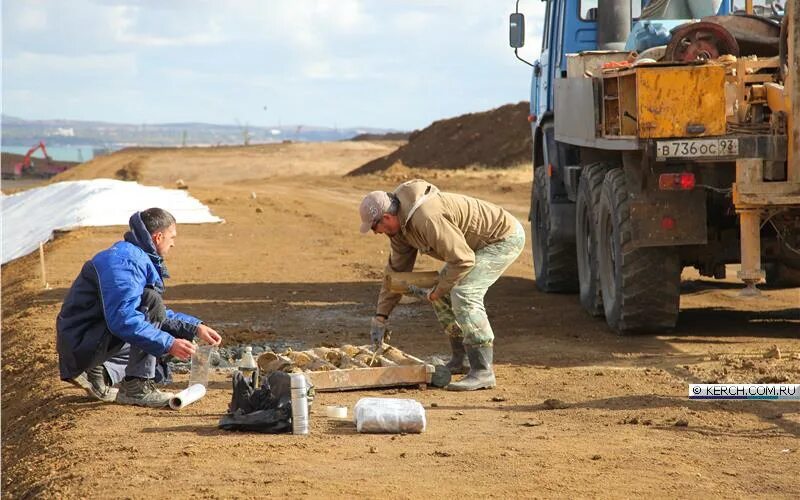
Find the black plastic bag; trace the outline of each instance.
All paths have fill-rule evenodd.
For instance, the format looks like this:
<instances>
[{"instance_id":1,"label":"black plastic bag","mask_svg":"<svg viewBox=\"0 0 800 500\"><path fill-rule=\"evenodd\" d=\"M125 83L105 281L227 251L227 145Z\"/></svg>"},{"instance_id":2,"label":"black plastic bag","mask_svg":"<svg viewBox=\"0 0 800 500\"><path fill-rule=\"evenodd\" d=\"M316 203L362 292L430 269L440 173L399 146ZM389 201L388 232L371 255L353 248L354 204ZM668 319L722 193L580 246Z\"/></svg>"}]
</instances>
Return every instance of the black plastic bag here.
<instances>
[{"instance_id":1,"label":"black plastic bag","mask_svg":"<svg viewBox=\"0 0 800 500\"><path fill-rule=\"evenodd\" d=\"M235 372L232 379L233 391L232 399L227 413L220 419L219 428L227 430L234 430L267 433L283 433L292 431L292 417L290 382L290 375L284 372L274 372L268 376L263 378L261 388L254 389L246 378L240 372Z\"/></svg>"}]
</instances>

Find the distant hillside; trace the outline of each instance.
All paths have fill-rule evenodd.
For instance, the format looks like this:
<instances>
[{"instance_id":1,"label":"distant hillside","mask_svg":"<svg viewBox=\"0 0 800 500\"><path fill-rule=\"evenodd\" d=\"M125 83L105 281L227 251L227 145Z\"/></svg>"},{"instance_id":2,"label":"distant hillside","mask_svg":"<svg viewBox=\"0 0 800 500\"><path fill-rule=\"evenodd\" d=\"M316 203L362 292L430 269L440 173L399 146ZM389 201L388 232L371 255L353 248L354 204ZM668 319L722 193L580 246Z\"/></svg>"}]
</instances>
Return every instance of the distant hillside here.
<instances>
[{"instance_id":1,"label":"distant hillside","mask_svg":"<svg viewBox=\"0 0 800 500\"><path fill-rule=\"evenodd\" d=\"M369 133L360 134L349 140L355 141L407 141L412 133L413 132L391 132L383 134Z\"/></svg>"},{"instance_id":2,"label":"distant hillside","mask_svg":"<svg viewBox=\"0 0 800 500\"><path fill-rule=\"evenodd\" d=\"M288 125L272 127L258 127L243 125L225 125L201 123L123 124L92 121L60 120L28 120L2 114L2 130L3 146L29 146L43 139L50 146L65 146L76 145L118 148L125 146L173 146L188 145L243 145L246 136L251 144L289 141L305 141L310 142L346 140L362 134L382 134L398 132L390 129L370 128L336 128L301 125Z\"/></svg>"},{"instance_id":3,"label":"distant hillside","mask_svg":"<svg viewBox=\"0 0 800 500\"><path fill-rule=\"evenodd\" d=\"M413 132L410 136L407 144L388 155L371 161L352 171L347 175L359 175L383 171L398 162L408 167L447 169L458 169L473 165L493 167L506 167L531 161L532 149L531 129L528 121L529 109L529 102L522 102L515 104L509 104L489 111L467 114L435 122L425 129Z\"/></svg>"}]
</instances>

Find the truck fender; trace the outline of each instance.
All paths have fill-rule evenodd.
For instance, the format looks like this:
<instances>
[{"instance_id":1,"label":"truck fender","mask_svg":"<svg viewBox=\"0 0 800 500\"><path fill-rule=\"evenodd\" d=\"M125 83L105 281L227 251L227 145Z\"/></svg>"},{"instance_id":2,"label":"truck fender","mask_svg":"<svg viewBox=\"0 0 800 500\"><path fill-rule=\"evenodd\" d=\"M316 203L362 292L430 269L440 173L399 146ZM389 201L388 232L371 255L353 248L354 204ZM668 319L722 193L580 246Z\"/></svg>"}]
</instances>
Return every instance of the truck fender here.
<instances>
[{"instance_id":1,"label":"truck fender","mask_svg":"<svg viewBox=\"0 0 800 500\"><path fill-rule=\"evenodd\" d=\"M544 154L543 150L544 144L543 133L543 129L545 125L552 122L551 115L547 115L531 123L532 135L532 162L533 170L541 166L544 166ZM533 209L534 187L532 182L528 219L530 222L533 218Z\"/></svg>"}]
</instances>

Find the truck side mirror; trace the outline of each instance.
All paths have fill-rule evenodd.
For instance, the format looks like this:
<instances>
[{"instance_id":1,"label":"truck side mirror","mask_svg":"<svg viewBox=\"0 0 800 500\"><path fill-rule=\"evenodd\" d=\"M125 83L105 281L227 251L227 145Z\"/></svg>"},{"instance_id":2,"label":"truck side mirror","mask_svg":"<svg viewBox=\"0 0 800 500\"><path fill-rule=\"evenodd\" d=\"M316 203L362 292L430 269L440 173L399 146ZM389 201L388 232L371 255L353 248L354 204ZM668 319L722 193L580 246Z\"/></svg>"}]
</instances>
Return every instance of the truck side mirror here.
<instances>
[{"instance_id":1,"label":"truck side mirror","mask_svg":"<svg viewBox=\"0 0 800 500\"><path fill-rule=\"evenodd\" d=\"M510 15L509 34L509 42L511 47L517 49L524 46L525 30L524 14L516 12Z\"/></svg>"}]
</instances>

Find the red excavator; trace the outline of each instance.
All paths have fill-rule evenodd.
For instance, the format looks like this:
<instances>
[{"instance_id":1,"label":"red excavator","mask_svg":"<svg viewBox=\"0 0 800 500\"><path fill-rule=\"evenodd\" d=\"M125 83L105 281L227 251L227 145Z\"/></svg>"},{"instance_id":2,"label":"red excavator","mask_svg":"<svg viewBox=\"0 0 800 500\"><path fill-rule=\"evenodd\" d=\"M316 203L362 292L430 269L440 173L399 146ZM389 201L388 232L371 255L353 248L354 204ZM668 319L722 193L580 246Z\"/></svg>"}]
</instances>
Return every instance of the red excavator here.
<instances>
[{"instance_id":1,"label":"red excavator","mask_svg":"<svg viewBox=\"0 0 800 500\"><path fill-rule=\"evenodd\" d=\"M65 165L60 165L52 163L52 158L48 155L44 141L40 141L37 145L29 149L24 156L23 160L12 165L3 164L2 179L17 179L23 176L46 178L54 176L70 168ZM40 148L44 155L44 162L38 161L34 164L32 156Z\"/></svg>"}]
</instances>

